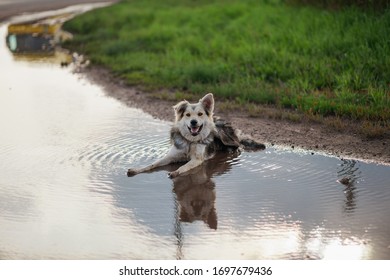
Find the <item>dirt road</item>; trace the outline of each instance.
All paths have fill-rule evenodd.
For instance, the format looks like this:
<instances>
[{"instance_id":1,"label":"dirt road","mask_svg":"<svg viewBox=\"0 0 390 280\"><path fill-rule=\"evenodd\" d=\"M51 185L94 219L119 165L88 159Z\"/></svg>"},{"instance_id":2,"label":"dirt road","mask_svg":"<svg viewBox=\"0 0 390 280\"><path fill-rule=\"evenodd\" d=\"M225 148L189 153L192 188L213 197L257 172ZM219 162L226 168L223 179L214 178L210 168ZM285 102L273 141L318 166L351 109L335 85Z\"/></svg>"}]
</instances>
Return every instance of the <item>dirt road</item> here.
<instances>
[{"instance_id":1,"label":"dirt road","mask_svg":"<svg viewBox=\"0 0 390 280\"><path fill-rule=\"evenodd\" d=\"M73 5L87 3L110 2L114 2L116 1L102 0L0 0L0 22L3 21L12 16L28 12L36 12L54 9L58 9Z\"/></svg>"}]
</instances>

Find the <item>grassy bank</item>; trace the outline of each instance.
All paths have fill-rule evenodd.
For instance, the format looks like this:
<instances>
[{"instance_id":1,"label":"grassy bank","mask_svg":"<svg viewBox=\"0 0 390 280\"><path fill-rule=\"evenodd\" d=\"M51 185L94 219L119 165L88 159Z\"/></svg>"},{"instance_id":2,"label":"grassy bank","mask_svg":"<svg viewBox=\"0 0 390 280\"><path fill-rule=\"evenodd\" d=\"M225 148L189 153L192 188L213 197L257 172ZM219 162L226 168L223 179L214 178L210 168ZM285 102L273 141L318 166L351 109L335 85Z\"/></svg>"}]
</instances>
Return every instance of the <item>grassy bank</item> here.
<instances>
[{"instance_id":1,"label":"grassy bank","mask_svg":"<svg viewBox=\"0 0 390 280\"><path fill-rule=\"evenodd\" d=\"M212 91L217 97L243 104L266 104L281 108L290 108L310 115L329 116L374 122L388 127L390 119L390 40L390 10L380 13L369 13L353 8L336 11L322 10L311 7L297 7L284 4L277 0L260 1L250 0L175 0L126 0L113 6L87 13L65 24L65 28L76 35L70 47L87 54L94 63L106 66L116 75L126 80L129 84L142 85L150 89L173 89L179 98L187 94L199 95Z\"/></svg>"},{"instance_id":2,"label":"grassy bank","mask_svg":"<svg viewBox=\"0 0 390 280\"><path fill-rule=\"evenodd\" d=\"M364 10L369 10L374 11L372 10L380 11L386 9L390 7L390 0L286 0L284 1L290 4L307 5L311 5L323 8L334 9L339 9L345 7L351 6L358 7Z\"/></svg>"}]
</instances>

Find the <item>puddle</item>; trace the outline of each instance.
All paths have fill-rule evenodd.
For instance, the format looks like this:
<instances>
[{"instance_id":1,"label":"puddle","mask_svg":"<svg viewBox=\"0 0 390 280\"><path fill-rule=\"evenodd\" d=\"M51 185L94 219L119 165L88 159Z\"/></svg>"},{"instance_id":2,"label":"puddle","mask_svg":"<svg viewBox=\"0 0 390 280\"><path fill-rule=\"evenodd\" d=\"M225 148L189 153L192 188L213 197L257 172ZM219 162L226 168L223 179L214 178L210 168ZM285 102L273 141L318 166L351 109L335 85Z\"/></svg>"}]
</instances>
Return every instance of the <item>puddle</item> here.
<instances>
[{"instance_id":1,"label":"puddle","mask_svg":"<svg viewBox=\"0 0 390 280\"><path fill-rule=\"evenodd\" d=\"M26 58L6 48L8 25L0 25L0 54L2 58L0 82L0 259L390 259L390 167L322 155L271 148L262 152L234 154L223 154L188 175L170 181L165 170L128 178L126 174L127 167L147 164L164 155L169 149L168 138L170 123L157 120L139 110L126 107L117 101L105 96L104 90L56 62ZM46 52L40 56L52 56Z\"/></svg>"}]
</instances>

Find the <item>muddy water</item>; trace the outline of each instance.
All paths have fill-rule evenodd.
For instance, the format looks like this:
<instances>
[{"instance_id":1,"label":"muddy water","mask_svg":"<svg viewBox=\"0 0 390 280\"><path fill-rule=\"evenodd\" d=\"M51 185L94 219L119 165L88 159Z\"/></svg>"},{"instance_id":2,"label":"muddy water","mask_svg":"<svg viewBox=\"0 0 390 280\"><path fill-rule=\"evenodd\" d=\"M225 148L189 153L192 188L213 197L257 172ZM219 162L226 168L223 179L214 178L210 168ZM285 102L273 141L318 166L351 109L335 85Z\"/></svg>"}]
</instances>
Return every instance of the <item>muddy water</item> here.
<instances>
[{"instance_id":1,"label":"muddy water","mask_svg":"<svg viewBox=\"0 0 390 280\"><path fill-rule=\"evenodd\" d=\"M168 148L168 134L170 123L159 121L137 109L129 108L106 96L104 90L92 84L79 74L74 74L71 67L63 68L57 63L12 55L5 45L7 26L3 24L0 28L0 174L0 259L308 259L390 259L390 167L298 151L268 147L264 152L233 154L223 154L188 175L172 180L166 177L167 169L128 178L125 173L128 167L146 164L164 155ZM348 177L344 185L336 181Z\"/></svg>"}]
</instances>

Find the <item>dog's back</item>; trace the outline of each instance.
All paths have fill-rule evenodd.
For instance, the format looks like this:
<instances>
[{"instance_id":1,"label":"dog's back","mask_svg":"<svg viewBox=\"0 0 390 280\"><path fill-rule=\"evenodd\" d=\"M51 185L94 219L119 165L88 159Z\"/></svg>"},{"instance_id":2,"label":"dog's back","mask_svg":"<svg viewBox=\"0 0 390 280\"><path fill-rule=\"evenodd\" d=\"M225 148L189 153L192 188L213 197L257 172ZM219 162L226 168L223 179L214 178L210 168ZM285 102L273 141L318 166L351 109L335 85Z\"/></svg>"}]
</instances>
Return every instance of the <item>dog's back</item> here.
<instances>
[{"instance_id":1,"label":"dog's back","mask_svg":"<svg viewBox=\"0 0 390 280\"><path fill-rule=\"evenodd\" d=\"M218 150L234 150L241 147L245 150L250 151L256 151L265 149L265 145L257 142L247 137L240 137L239 132L233 128L231 124L223 119L219 118L215 118L214 121L216 129L216 134L215 139L216 145L223 145Z\"/></svg>"}]
</instances>

